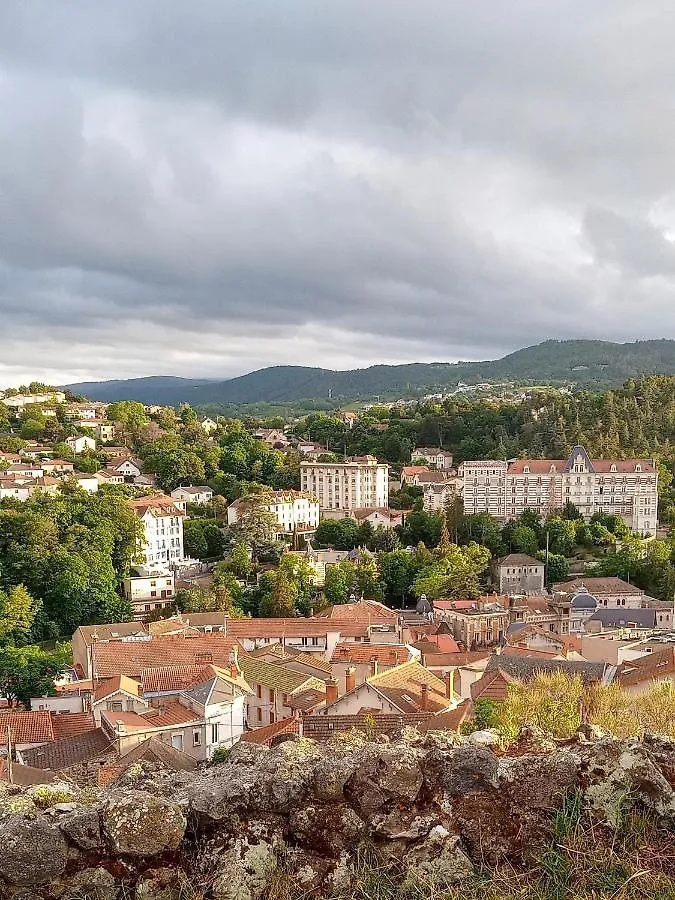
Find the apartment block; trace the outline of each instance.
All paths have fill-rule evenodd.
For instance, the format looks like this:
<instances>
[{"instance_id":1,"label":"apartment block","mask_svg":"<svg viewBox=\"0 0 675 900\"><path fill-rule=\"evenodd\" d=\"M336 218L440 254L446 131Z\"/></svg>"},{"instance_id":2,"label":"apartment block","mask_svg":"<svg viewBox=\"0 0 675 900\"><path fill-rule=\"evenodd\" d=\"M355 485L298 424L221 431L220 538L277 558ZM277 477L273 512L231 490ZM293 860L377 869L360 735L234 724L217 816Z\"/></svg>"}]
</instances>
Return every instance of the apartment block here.
<instances>
[{"instance_id":1,"label":"apartment block","mask_svg":"<svg viewBox=\"0 0 675 900\"><path fill-rule=\"evenodd\" d=\"M495 460L467 461L460 466L459 473L463 483L464 512L468 514L486 512L503 522L515 518L526 509L533 509L546 516L561 508L568 502L574 503L587 522L596 513L619 514L633 532L655 535L657 525L658 475L655 459L591 460L584 448L578 444L573 450L568 460L520 459L507 462Z\"/></svg>"},{"instance_id":2,"label":"apartment block","mask_svg":"<svg viewBox=\"0 0 675 900\"><path fill-rule=\"evenodd\" d=\"M366 507L388 507L388 493L389 467L385 464L381 464L372 456L356 457L340 462L330 462L326 463L310 462L301 463L301 483L302 491L311 495L317 499L322 510L345 509L351 510Z\"/></svg>"}]
</instances>

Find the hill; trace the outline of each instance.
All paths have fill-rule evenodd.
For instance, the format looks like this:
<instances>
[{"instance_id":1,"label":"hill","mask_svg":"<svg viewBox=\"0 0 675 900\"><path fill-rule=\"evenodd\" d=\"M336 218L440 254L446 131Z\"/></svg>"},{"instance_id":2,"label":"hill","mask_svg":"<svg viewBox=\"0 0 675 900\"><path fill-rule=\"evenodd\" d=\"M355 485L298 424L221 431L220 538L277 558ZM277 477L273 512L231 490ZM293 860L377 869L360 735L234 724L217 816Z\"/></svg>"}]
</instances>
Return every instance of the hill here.
<instances>
[{"instance_id":1,"label":"hill","mask_svg":"<svg viewBox=\"0 0 675 900\"><path fill-rule=\"evenodd\" d=\"M663 339L621 344L589 340L549 341L517 351L497 360L476 362L442 363L416 363L400 365L376 365L367 368L343 371L299 366L275 366L262 369L225 381L177 378L162 376L116 381L80 383L65 386L75 392L102 401L134 399L147 403L175 405L185 401L195 405L278 403L317 398L345 401L398 397L411 397L440 390L450 390L460 381L469 384L508 381L522 383L571 383L583 386L616 386L630 378L651 374L675 374L675 341Z\"/></svg>"}]
</instances>

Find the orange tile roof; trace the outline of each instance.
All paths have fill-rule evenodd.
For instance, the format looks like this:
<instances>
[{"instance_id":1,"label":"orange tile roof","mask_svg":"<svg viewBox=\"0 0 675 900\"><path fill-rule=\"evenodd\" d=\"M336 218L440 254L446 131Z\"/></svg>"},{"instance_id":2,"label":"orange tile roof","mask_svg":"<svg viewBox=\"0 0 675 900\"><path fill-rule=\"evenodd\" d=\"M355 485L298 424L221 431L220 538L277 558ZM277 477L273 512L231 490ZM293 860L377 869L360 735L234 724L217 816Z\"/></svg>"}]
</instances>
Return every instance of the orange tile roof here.
<instances>
[{"instance_id":1,"label":"orange tile roof","mask_svg":"<svg viewBox=\"0 0 675 900\"><path fill-rule=\"evenodd\" d=\"M10 731L12 744L37 744L50 742L55 740L51 714L46 711L30 711L0 710L0 746L7 746L8 727Z\"/></svg>"},{"instance_id":2,"label":"orange tile roof","mask_svg":"<svg viewBox=\"0 0 675 900\"><path fill-rule=\"evenodd\" d=\"M137 678L146 670L155 668L192 665L204 666L211 663L228 667L236 641L221 633L208 634L162 635L153 637L149 640L129 641L115 641L107 643L94 643L93 648L93 670L96 677L102 679L122 674Z\"/></svg>"},{"instance_id":3,"label":"orange tile roof","mask_svg":"<svg viewBox=\"0 0 675 900\"><path fill-rule=\"evenodd\" d=\"M367 683L378 690L392 703L403 712L416 712L423 711L436 712L447 708L450 702L446 694L446 687L444 681L424 667L418 661L414 660L367 678ZM426 708L423 704L423 685L427 688Z\"/></svg>"},{"instance_id":4,"label":"orange tile roof","mask_svg":"<svg viewBox=\"0 0 675 900\"><path fill-rule=\"evenodd\" d=\"M136 681L124 675L116 675L98 685L94 694L94 703L100 702L104 699L120 691L138 697L140 696L141 685Z\"/></svg>"},{"instance_id":5,"label":"orange tile roof","mask_svg":"<svg viewBox=\"0 0 675 900\"><path fill-rule=\"evenodd\" d=\"M56 686L56 690L57 694L66 694L87 693L93 691L93 683L91 679L84 679Z\"/></svg>"},{"instance_id":6,"label":"orange tile roof","mask_svg":"<svg viewBox=\"0 0 675 900\"><path fill-rule=\"evenodd\" d=\"M334 605L314 617L314 622L318 619L328 619L335 622L370 623L374 624L381 623L397 624L398 620L398 613L379 602L371 600L361 600L356 602Z\"/></svg>"},{"instance_id":7,"label":"orange tile roof","mask_svg":"<svg viewBox=\"0 0 675 900\"><path fill-rule=\"evenodd\" d=\"M502 670L494 670L485 674L479 679L471 685L470 691L472 700L475 701L481 699L502 700L506 698L508 690L508 685L517 680Z\"/></svg>"},{"instance_id":8,"label":"orange tile roof","mask_svg":"<svg viewBox=\"0 0 675 900\"><path fill-rule=\"evenodd\" d=\"M281 619L271 618L269 619L233 619L228 621L227 628L228 636L234 639L272 638L314 636L325 636L328 632L340 630L331 622L318 619L295 618Z\"/></svg>"},{"instance_id":9,"label":"orange tile roof","mask_svg":"<svg viewBox=\"0 0 675 900\"><path fill-rule=\"evenodd\" d=\"M667 649L643 656L625 663L621 667L618 674L618 682L623 686L631 686L658 679L675 674L675 647L668 647Z\"/></svg>"},{"instance_id":10,"label":"orange tile roof","mask_svg":"<svg viewBox=\"0 0 675 900\"><path fill-rule=\"evenodd\" d=\"M241 738L242 742L264 745L268 745L277 736L283 734L299 734L299 723L296 716L291 716L266 726L244 733Z\"/></svg>"},{"instance_id":11,"label":"orange tile roof","mask_svg":"<svg viewBox=\"0 0 675 900\"><path fill-rule=\"evenodd\" d=\"M204 666L196 665L181 666L153 668L144 670L141 675L141 681L144 693L162 693L182 690L189 687L194 683L194 679L203 671Z\"/></svg>"},{"instance_id":12,"label":"orange tile roof","mask_svg":"<svg viewBox=\"0 0 675 900\"><path fill-rule=\"evenodd\" d=\"M58 713L51 713L53 731L55 740L61 740L73 737L97 728L92 713L76 713L72 712Z\"/></svg>"},{"instance_id":13,"label":"orange tile roof","mask_svg":"<svg viewBox=\"0 0 675 900\"><path fill-rule=\"evenodd\" d=\"M376 644L364 642L345 642L337 643L331 659L331 663L345 662L350 663L369 663L375 660L381 665L398 665L408 661L410 653L406 645L388 644Z\"/></svg>"},{"instance_id":14,"label":"orange tile roof","mask_svg":"<svg viewBox=\"0 0 675 900\"><path fill-rule=\"evenodd\" d=\"M202 717L176 701L143 716L133 712L117 712L109 710L102 711L102 716L114 726L122 724L126 730L143 731L200 721Z\"/></svg>"},{"instance_id":15,"label":"orange tile roof","mask_svg":"<svg viewBox=\"0 0 675 900\"><path fill-rule=\"evenodd\" d=\"M161 494L138 498L130 501L132 507L137 514L141 518L149 511L156 516L178 516L182 517L186 514L178 508L171 497Z\"/></svg>"}]
</instances>

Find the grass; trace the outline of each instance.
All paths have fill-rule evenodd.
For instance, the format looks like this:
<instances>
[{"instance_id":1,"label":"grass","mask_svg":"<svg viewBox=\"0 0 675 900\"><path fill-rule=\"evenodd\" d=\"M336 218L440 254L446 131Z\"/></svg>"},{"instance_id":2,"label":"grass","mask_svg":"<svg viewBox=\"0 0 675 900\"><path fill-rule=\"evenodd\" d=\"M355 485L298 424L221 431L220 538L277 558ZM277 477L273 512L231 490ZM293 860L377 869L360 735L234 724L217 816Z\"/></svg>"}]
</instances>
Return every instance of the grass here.
<instances>
[{"instance_id":1,"label":"grass","mask_svg":"<svg viewBox=\"0 0 675 900\"><path fill-rule=\"evenodd\" d=\"M675 900L675 830L658 824L638 813L625 811L616 831L592 822L584 815L581 795L575 792L569 795L554 821L554 839L534 864L522 869L507 864L495 869L483 869L451 890L439 890L431 885L419 884L405 890L401 887L404 874L401 863L386 856L374 845L360 848L353 855L354 877L349 891L329 900ZM295 884L290 875L281 870L273 880L263 900L302 900L308 893Z\"/></svg>"}]
</instances>

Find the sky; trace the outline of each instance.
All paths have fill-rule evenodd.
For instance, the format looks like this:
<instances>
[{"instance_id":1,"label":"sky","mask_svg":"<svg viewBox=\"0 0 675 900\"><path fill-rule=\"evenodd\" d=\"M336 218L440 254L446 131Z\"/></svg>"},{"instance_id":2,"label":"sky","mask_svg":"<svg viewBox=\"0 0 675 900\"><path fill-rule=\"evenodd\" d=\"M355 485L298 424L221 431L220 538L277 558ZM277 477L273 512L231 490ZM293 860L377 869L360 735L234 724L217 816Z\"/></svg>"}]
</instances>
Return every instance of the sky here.
<instances>
[{"instance_id":1,"label":"sky","mask_svg":"<svg viewBox=\"0 0 675 900\"><path fill-rule=\"evenodd\" d=\"M549 338L599 338L622 341L675 335L675 5L653 0L508 0L323 0L113 0L1 0L0 25L0 386L36 379L53 383L162 374L223 378L277 363L352 368L374 363L494 358Z\"/></svg>"}]
</instances>

